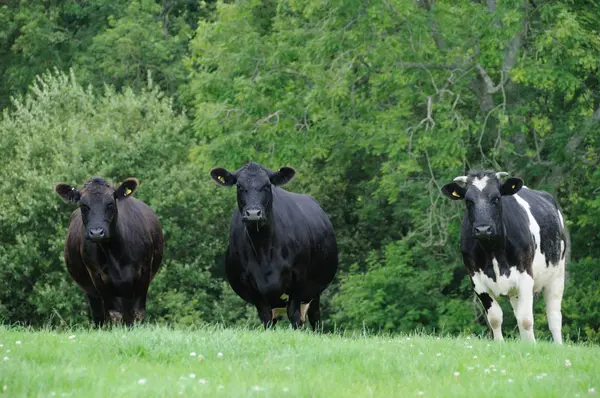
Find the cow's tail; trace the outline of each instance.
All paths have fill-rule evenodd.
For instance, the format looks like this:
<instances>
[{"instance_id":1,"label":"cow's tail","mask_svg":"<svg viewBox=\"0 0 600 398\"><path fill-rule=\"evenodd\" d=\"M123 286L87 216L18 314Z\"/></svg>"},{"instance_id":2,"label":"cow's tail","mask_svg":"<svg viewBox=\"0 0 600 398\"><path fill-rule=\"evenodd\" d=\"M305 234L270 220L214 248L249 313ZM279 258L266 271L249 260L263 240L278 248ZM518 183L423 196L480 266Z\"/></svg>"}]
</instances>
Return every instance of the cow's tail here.
<instances>
[{"instance_id":1,"label":"cow's tail","mask_svg":"<svg viewBox=\"0 0 600 398\"><path fill-rule=\"evenodd\" d=\"M565 264L564 277L565 285L568 284L570 278L569 277L567 266L570 262L571 258L571 239L569 230L565 219L563 213L559 208L559 211L563 218L563 231L565 242L565 247L564 258Z\"/></svg>"}]
</instances>

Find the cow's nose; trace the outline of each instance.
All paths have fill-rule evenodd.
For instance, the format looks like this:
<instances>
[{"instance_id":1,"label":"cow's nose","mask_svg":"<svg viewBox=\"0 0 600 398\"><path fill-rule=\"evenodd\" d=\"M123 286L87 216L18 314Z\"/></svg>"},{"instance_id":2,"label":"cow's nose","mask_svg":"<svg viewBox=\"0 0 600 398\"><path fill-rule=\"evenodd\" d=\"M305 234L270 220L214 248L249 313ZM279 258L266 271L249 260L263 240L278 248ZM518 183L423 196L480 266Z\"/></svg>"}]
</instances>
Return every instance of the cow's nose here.
<instances>
[{"instance_id":1,"label":"cow's nose","mask_svg":"<svg viewBox=\"0 0 600 398\"><path fill-rule=\"evenodd\" d=\"M490 225L483 225L481 226L475 226L474 229L474 235L477 237L488 237L492 235L492 229Z\"/></svg>"},{"instance_id":2,"label":"cow's nose","mask_svg":"<svg viewBox=\"0 0 600 398\"><path fill-rule=\"evenodd\" d=\"M243 216L244 220L251 221L257 221L262 219L262 211L259 209L245 209L244 212Z\"/></svg>"},{"instance_id":3,"label":"cow's nose","mask_svg":"<svg viewBox=\"0 0 600 398\"><path fill-rule=\"evenodd\" d=\"M88 231L88 238L92 240L97 240L105 238L106 234L104 228L90 228Z\"/></svg>"}]
</instances>

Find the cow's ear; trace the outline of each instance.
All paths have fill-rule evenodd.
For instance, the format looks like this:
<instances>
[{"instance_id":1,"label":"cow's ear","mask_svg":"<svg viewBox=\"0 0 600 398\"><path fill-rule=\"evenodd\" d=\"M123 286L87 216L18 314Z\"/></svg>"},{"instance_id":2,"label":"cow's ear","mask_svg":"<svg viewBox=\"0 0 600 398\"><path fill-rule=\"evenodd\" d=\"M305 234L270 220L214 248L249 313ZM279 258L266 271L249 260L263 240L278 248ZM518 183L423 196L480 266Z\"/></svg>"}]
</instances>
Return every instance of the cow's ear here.
<instances>
[{"instance_id":1,"label":"cow's ear","mask_svg":"<svg viewBox=\"0 0 600 398\"><path fill-rule=\"evenodd\" d=\"M113 195L115 199L121 199L125 197L131 196L136 190L139 184L138 180L134 178L128 178L114 191Z\"/></svg>"},{"instance_id":2,"label":"cow's ear","mask_svg":"<svg viewBox=\"0 0 600 398\"><path fill-rule=\"evenodd\" d=\"M441 188L441 192L445 195L449 197L453 200L460 200L464 199L466 192L466 188L458 184L458 183L453 182L445 185Z\"/></svg>"},{"instance_id":3,"label":"cow's ear","mask_svg":"<svg viewBox=\"0 0 600 398\"><path fill-rule=\"evenodd\" d=\"M70 185L62 183L56 184L54 189L56 193L60 196L63 201L68 204L77 204L81 197L80 191L76 189Z\"/></svg>"},{"instance_id":4,"label":"cow's ear","mask_svg":"<svg viewBox=\"0 0 600 398\"><path fill-rule=\"evenodd\" d=\"M231 186L235 184L237 180L235 176L225 169L223 168L213 168L210 173L212 179L220 185L225 186Z\"/></svg>"},{"instance_id":5,"label":"cow's ear","mask_svg":"<svg viewBox=\"0 0 600 398\"><path fill-rule=\"evenodd\" d=\"M278 186L283 185L287 183L292 180L295 174L295 170L290 167L282 167L270 177L270 180L273 185Z\"/></svg>"},{"instance_id":6,"label":"cow's ear","mask_svg":"<svg viewBox=\"0 0 600 398\"><path fill-rule=\"evenodd\" d=\"M500 191L501 195L512 195L516 193L522 188L524 183L522 179L514 177L508 179L504 182L500 188Z\"/></svg>"}]
</instances>

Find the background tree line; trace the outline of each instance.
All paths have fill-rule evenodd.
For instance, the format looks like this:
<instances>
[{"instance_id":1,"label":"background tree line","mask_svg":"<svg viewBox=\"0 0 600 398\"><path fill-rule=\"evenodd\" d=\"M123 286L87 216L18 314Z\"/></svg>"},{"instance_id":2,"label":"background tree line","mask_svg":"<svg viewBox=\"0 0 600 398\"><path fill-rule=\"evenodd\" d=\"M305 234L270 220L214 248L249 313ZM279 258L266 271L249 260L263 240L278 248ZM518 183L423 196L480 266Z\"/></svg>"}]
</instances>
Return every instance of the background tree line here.
<instances>
[{"instance_id":1,"label":"background tree line","mask_svg":"<svg viewBox=\"0 0 600 398\"><path fill-rule=\"evenodd\" d=\"M564 303L564 331L574 340L600 341L600 4L597 0L565 1L543 0L381 0L264 0L229 1L153 0L62 0L30 1L7 0L0 7L0 158L0 320L37 325L87 323L87 303L65 271L62 251L70 210L53 193L54 182L78 184L96 174L117 182L133 175L142 182L136 196L150 204L162 220L167 241L165 266L150 288L148 310L151 321L188 325L212 322L259 325L254 309L237 298L224 280L222 261L235 194L212 183L207 172L217 166L235 169L251 159L274 169L286 164L295 167L298 175L287 188L313 194L333 220L341 254L341 271L323 300L325 328L406 331L481 332L486 330L457 250L463 206L441 198L440 185L471 169L497 169L522 177L527 186L547 190L557 197L565 212L573 244ZM538 302L536 333L547 333L542 304ZM515 330L512 315L504 323Z\"/></svg>"}]
</instances>

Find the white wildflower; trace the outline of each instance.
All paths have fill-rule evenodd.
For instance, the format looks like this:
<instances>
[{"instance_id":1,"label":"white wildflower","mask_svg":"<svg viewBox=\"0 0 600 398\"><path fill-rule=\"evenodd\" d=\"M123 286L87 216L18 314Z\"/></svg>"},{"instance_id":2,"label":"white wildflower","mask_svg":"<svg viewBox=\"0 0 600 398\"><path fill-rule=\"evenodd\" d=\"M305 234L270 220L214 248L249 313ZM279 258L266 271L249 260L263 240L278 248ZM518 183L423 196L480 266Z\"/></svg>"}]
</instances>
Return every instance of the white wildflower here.
<instances>
[{"instance_id":1,"label":"white wildflower","mask_svg":"<svg viewBox=\"0 0 600 398\"><path fill-rule=\"evenodd\" d=\"M258 386L256 386L256 385L252 387L252 390L255 391L259 391L263 389L262 387Z\"/></svg>"},{"instance_id":2,"label":"white wildflower","mask_svg":"<svg viewBox=\"0 0 600 398\"><path fill-rule=\"evenodd\" d=\"M138 380L138 384L140 385L144 385L146 383L146 379L142 378Z\"/></svg>"},{"instance_id":3,"label":"white wildflower","mask_svg":"<svg viewBox=\"0 0 600 398\"><path fill-rule=\"evenodd\" d=\"M190 355L191 357L195 357L197 355L196 352L191 352Z\"/></svg>"},{"instance_id":4,"label":"white wildflower","mask_svg":"<svg viewBox=\"0 0 600 398\"><path fill-rule=\"evenodd\" d=\"M507 381L509 382L507 383L512 383L513 381L514 380L509 378Z\"/></svg>"},{"instance_id":5,"label":"white wildflower","mask_svg":"<svg viewBox=\"0 0 600 398\"><path fill-rule=\"evenodd\" d=\"M289 390L289 388L285 387L281 390L284 392L288 392Z\"/></svg>"},{"instance_id":6,"label":"white wildflower","mask_svg":"<svg viewBox=\"0 0 600 398\"><path fill-rule=\"evenodd\" d=\"M500 371L502 374L506 374L506 370L503 369Z\"/></svg>"},{"instance_id":7,"label":"white wildflower","mask_svg":"<svg viewBox=\"0 0 600 398\"><path fill-rule=\"evenodd\" d=\"M223 358L223 354L224 353L220 352L218 353L217 354L218 359L219 358Z\"/></svg>"},{"instance_id":8,"label":"white wildflower","mask_svg":"<svg viewBox=\"0 0 600 398\"><path fill-rule=\"evenodd\" d=\"M19 340L17 341L16 342L17 345L21 345L23 343Z\"/></svg>"},{"instance_id":9,"label":"white wildflower","mask_svg":"<svg viewBox=\"0 0 600 398\"><path fill-rule=\"evenodd\" d=\"M490 369L486 368L484 370L485 373L490 373L491 372Z\"/></svg>"},{"instance_id":10,"label":"white wildflower","mask_svg":"<svg viewBox=\"0 0 600 398\"><path fill-rule=\"evenodd\" d=\"M476 355L472 357L474 358L472 359L476 359L479 357Z\"/></svg>"},{"instance_id":11,"label":"white wildflower","mask_svg":"<svg viewBox=\"0 0 600 398\"><path fill-rule=\"evenodd\" d=\"M423 396L424 394L424 392L422 391L418 391L417 395L419 396Z\"/></svg>"},{"instance_id":12,"label":"white wildflower","mask_svg":"<svg viewBox=\"0 0 600 398\"><path fill-rule=\"evenodd\" d=\"M10 358L6 356L4 357L3 358L4 361L8 361L9 359Z\"/></svg>"},{"instance_id":13,"label":"white wildflower","mask_svg":"<svg viewBox=\"0 0 600 398\"><path fill-rule=\"evenodd\" d=\"M206 384L207 382L207 380L203 378L202 378L197 381L201 384Z\"/></svg>"},{"instance_id":14,"label":"white wildflower","mask_svg":"<svg viewBox=\"0 0 600 398\"><path fill-rule=\"evenodd\" d=\"M456 377L459 377L460 375L460 373L459 372L455 372L452 374Z\"/></svg>"},{"instance_id":15,"label":"white wildflower","mask_svg":"<svg viewBox=\"0 0 600 398\"><path fill-rule=\"evenodd\" d=\"M471 367L471 366L466 369L469 371L473 371L474 369L474 367Z\"/></svg>"},{"instance_id":16,"label":"white wildflower","mask_svg":"<svg viewBox=\"0 0 600 398\"><path fill-rule=\"evenodd\" d=\"M439 357L441 356L441 353L437 353L436 356Z\"/></svg>"},{"instance_id":17,"label":"white wildflower","mask_svg":"<svg viewBox=\"0 0 600 398\"><path fill-rule=\"evenodd\" d=\"M589 388L588 391L589 394L595 394L596 392L595 388L591 387L593 388Z\"/></svg>"},{"instance_id":18,"label":"white wildflower","mask_svg":"<svg viewBox=\"0 0 600 398\"><path fill-rule=\"evenodd\" d=\"M565 367L571 367L572 364L571 364L570 360L566 359L565 362Z\"/></svg>"},{"instance_id":19,"label":"white wildflower","mask_svg":"<svg viewBox=\"0 0 600 398\"><path fill-rule=\"evenodd\" d=\"M69 340L74 340L76 337L76 335L71 335L69 336L68 337Z\"/></svg>"},{"instance_id":20,"label":"white wildflower","mask_svg":"<svg viewBox=\"0 0 600 398\"><path fill-rule=\"evenodd\" d=\"M189 379L190 378L194 379L196 376L196 374L194 373L190 373L189 375Z\"/></svg>"}]
</instances>

